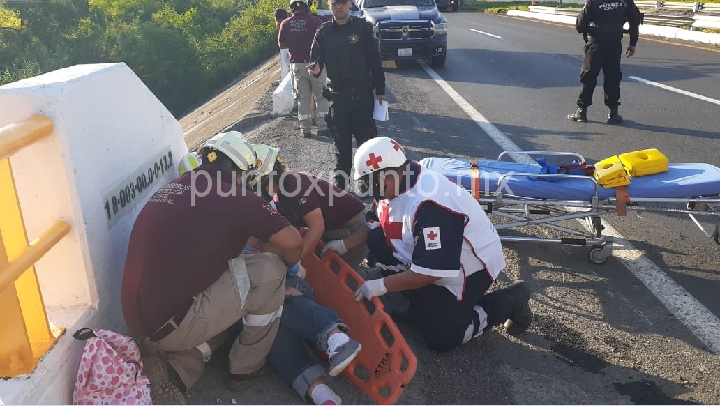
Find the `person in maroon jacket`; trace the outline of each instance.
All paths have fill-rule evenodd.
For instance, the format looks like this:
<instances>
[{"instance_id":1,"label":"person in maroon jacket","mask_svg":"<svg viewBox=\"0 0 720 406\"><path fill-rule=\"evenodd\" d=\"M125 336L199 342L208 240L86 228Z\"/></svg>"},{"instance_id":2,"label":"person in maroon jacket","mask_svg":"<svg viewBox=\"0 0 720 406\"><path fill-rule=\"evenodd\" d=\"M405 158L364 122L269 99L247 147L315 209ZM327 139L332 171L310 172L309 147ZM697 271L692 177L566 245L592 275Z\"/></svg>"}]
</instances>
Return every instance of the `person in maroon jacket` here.
<instances>
[{"instance_id":1,"label":"person in maroon jacket","mask_svg":"<svg viewBox=\"0 0 720 406\"><path fill-rule=\"evenodd\" d=\"M258 158L262 163L259 170L255 188L266 200L275 200L277 210L295 226L309 228L303 239L303 248L302 257L311 253L321 239L325 242L343 239L365 225L365 204L355 196L338 188L324 179L300 171L290 171L280 158L278 149L267 145L253 143L253 147L257 152ZM367 244L360 244L348 250L340 246L334 248L347 264L356 269L368 254Z\"/></svg>"},{"instance_id":2,"label":"person in maroon jacket","mask_svg":"<svg viewBox=\"0 0 720 406\"><path fill-rule=\"evenodd\" d=\"M198 381L211 354L222 342L219 338L231 326L241 320L244 325L239 337L235 340L229 353L230 387L241 390L264 375L266 358L275 339L285 298L285 279L288 267L293 267L299 262L302 249L302 239L297 229L267 202L245 187L257 165L257 157L250 144L237 131L214 136L201 150L203 165L183 174L154 193L138 215L131 232L121 289L121 305L127 327L133 337L145 340L150 348L156 350L168 364L166 382L153 383L159 387L169 382L182 391L189 389ZM272 244L274 251L256 254L241 254L248 241L262 241Z\"/></svg>"},{"instance_id":3,"label":"person in maroon jacket","mask_svg":"<svg viewBox=\"0 0 720 406\"><path fill-rule=\"evenodd\" d=\"M278 44L281 49L288 49L293 77L293 89L297 95L298 105L298 118L300 122L301 137L310 137L314 119L319 135L324 135L327 129L325 118L329 111L329 102L322 94L326 81L326 75L315 77L307 72L306 66L309 61L310 48L317 30L324 21L318 16L310 13L309 0L294 0L289 4L293 15L281 22L278 34ZM316 102L314 117L311 113L313 96Z\"/></svg>"}]
</instances>

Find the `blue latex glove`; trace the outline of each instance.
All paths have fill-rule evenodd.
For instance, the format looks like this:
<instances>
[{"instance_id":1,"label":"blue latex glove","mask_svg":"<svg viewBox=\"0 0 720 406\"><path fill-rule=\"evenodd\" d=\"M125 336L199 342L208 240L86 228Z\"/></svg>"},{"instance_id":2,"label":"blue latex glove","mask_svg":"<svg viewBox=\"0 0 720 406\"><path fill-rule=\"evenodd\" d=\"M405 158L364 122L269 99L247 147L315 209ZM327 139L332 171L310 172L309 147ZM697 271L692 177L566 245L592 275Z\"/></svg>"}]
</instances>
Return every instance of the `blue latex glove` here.
<instances>
[{"instance_id":1,"label":"blue latex glove","mask_svg":"<svg viewBox=\"0 0 720 406\"><path fill-rule=\"evenodd\" d=\"M298 274L300 267L299 262L291 267L287 267L287 273L290 275L295 276Z\"/></svg>"},{"instance_id":2,"label":"blue latex glove","mask_svg":"<svg viewBox=\"0 0 720 406\"><path fill-rule=\"evenodd\" d=\"M242 252L244 253L248 253L252 252L254 248L252 246L248 245L246 245L246 246L243 250Z\"/></svg>"}]
</instances>

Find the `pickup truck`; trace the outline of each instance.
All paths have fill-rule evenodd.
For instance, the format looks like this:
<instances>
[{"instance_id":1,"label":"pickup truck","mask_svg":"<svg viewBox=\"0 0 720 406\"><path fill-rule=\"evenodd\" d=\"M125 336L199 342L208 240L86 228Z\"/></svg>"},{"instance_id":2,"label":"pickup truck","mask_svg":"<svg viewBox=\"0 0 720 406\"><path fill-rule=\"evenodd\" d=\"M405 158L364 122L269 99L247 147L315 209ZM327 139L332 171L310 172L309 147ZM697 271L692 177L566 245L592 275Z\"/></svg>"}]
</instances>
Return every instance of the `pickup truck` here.
<instances>
[{"instance_id":1,"label":"pickup truck","mask_svg":"<svg viewBox=\"0 0 720 406\"><path fill-rule=\"evenodd\" d=\"M434 0L358 0L359 16L364 18L374 26L374 34L377 39L382 60L423 59L430 59L432 66L439 67L445 64L447 49L447 20L440 12Z\"/></svg>"},{"instance_id":2,"label":"pickup truck","mask_svg":"<svg viewBox=\"0 0 720 406\"><path fill-rule=\"evenodd\" d=\"M382 60L429 59L433 67L439 67L445 64L447 49L447 21L438 9L438 4L433 0L359 0L357 3L353 0L351 15L362 17L369 23L373 25L374 35L377 39ZM330 11L326 9L320 9L317 14L332 18ZM438 0L439 4L453 2L460 0Z\"/></svg>"},{"instance_id":3,"label":"pickup truck","mask_svg":"<svg viewBox=\"0 0 720 406\"><path fill-rule=\"evenodd\" d=\"M454 12L458 11L459 4L462 0L436 0L436 2L437 6L440 11L446 11L449 7Z\"/></svg>"}]
</instances>

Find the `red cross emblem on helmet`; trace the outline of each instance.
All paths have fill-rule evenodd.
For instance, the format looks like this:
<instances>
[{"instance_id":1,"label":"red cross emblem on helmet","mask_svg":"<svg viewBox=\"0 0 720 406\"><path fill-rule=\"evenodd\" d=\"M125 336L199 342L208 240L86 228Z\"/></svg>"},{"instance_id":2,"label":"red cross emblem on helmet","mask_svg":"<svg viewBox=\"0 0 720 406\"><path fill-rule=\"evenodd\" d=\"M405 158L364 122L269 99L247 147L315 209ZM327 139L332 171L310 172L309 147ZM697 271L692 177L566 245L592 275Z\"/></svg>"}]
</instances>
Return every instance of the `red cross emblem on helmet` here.
<instances>
[{"instance_id":1,"label":"red cross emblem on helmet","mask_svg":"<svg viewBox=\"0 0 720 406\"><path fill-rule=\"evenodd\" d=\"M354 158L355 178L358 179L371 173L386 168L396 168L405 164L407 160L404 152L404 148L396 141L388 137L376 137L371 139L359 146Z\"/></svg>"},{"instance_id":2,"label":"red cross emblem on helmet","mask_svg":"<svg viewBox=\"0 0 720 406\"><path fill-rule=\"evenodd\" d=\"M376 156L375 153L370 153L368 156L368 161L367 159L366 164L369 168L371 165L374 169L378 169L380 168L379 164L382 160L382 156Z\"/></svg>"}]
</instances>

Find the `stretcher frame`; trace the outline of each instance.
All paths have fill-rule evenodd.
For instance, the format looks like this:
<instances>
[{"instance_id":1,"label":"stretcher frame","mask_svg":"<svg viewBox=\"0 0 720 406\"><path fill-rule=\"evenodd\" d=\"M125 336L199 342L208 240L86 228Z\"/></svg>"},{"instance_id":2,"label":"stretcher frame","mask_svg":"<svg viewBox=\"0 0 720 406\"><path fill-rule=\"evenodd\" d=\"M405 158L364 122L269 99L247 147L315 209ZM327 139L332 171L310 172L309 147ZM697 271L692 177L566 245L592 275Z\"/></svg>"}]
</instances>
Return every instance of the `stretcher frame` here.
<instances>
[{"instance_id":1,"label":"stretcher frame","mask_svg":"<svg viewBox=\"0 0 720 406\"><path fill-rule=\"evenodd\" d=\"M501 236L501 241L548 243L583 246L591 246L587 259L594 263L602 265L612 254L614 238L603 234L602 216L615 213L619 216L626 216L628 210L664 213L685 213L703 233L720 245L720 195L696 196L685 198L637 198L630 196L624 186L616 188L616 196L602 199L598 197L599 184L593 176L558 174L516 173L502 175L497 182L496 192L482 191L480 173L477 159L470 159L471 171L471 193L487 213L511 220L511 222L493 224L498 231L533 225L567 234L569 237L552 238L513 236ZM594 195L589 201L580 200L540 199L501 193L507 181L514 177L553 178L567 179L572 178L582 179L594 183ZM510 154L556 156L574 156L581 164L586 162L580 154L554 151L504 151L498 156L497 161ZM584 231L562 226L554 223L573 219L583 220ZM707 217L714 221L713 229L709 230L697 219L700 217ZM686 208L676 207L682 205Z\"/></svg>"}]
</instances>

